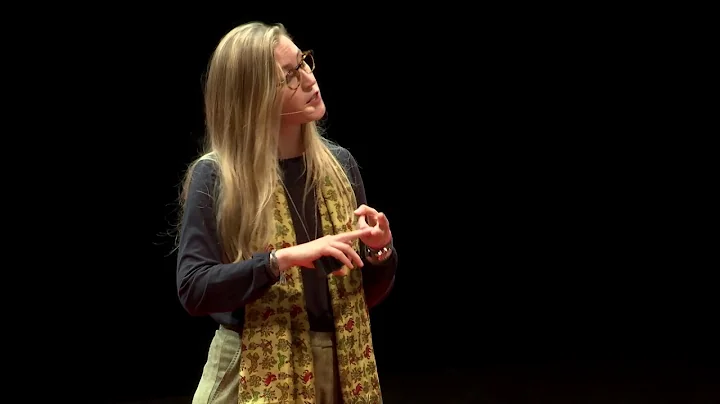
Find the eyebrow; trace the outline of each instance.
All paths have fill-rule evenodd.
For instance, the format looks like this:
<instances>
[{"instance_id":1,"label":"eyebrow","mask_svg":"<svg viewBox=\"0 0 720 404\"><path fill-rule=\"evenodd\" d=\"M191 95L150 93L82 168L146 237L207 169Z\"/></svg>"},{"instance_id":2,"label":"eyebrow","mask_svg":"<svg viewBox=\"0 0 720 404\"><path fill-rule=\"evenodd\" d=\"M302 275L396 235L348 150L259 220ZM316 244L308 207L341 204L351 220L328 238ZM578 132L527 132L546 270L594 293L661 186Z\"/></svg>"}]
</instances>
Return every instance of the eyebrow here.
<instances>
[{"instance_id":1,"label":"eyebrow","mask_svg":"<svg viewBox=\"0 0 720 404\"><path fill-rule=\"evenodd\" d=\"M294 63L288 63L283 66L283 69L288 69L286 70L295 69L293 68L297 67L297 62L292 62ZM296 56L298 59L302 57L302 51L300 50L299 49Z\"/></svg>"}]
</instances>

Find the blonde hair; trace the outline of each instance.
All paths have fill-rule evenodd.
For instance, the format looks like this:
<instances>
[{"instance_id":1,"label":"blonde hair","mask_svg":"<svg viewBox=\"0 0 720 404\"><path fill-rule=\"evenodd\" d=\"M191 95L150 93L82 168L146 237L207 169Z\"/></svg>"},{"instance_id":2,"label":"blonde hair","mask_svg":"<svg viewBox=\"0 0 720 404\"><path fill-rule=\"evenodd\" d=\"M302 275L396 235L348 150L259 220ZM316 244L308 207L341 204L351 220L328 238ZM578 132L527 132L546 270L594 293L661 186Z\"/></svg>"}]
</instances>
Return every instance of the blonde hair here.
<instances>
[{"instance_id":1,"label":"blonde hair","mask_svg":"<svg viewBox=\"0 0 720 404\"><path fill-rule=\"evenodd\" d=\"M250 258L253 253L264 250L274 230L273 218L274 194L283 178L279 164L278 143L281 115L281 99L278 86L281 79L281 71L275 60L274 51L281 36L290 37L282 24L268 25L256 21L236 27L224 36L216 48L209 64L205 86L206 152L190 165L185 176L181 198L182 210L186 209L187 194L195 167L201 160L213 160L217 169L217 182L214 196L218 235L228 263ZM351 219L357 203L346 173L329 148L330 143L322 137L315 122L302 125L302 136L304 144L307 179L305 186L306 192L313 188L319 192L319 186L326 176L334 183L344 206L348 207L346 221Z\"/></svg>"}]
</instances>

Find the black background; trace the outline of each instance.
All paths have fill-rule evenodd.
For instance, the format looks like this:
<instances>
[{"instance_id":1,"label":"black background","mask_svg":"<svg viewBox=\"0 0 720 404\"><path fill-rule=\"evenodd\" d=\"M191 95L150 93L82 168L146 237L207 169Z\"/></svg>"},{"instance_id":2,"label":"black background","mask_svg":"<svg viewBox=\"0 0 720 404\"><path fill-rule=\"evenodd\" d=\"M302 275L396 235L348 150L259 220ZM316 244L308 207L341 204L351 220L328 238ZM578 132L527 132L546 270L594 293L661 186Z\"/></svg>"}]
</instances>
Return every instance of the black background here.
<instances>
[{"instance_id":1,"label":"black background","mask_svg":"<svg viewBox=\"0 0 720 404\"><path fill-rule=\"evenodd\" d=\"M701 402L715 392L718 357L716 323L718 300L701 254L710 245L696 241L686 227L692 215L679 219L674 154L660 151L665 136L642 125L643 106L627 74L633 59L623 51L609 51L603 40L623 45L607 31L586 30L584 18L566 20L549 11L520 10L422 15L376 13L356 7L321 18L306 4L293 4L289 12L213 11L177 17L134 14L119 25L99 20L81 34L72 52L82 63L71 64L70 95L90 86L82 107L73 106L63 137L85 152L60 170L65 192L83 196L83 204L68 203L77 213L65 214L67 235L83 227L82 236L63 237L73 248L58 251L62 266L70 266L78 293L57 289L68 329L77 321L76 351L65 352L85 369L70 385L86 390L87 402L132 402L173 397L187 403L197 384L215 326L210 319L188 317L178 302L175 287L172 227L176 219L178 187L185 167L199 152L203 126L201 77L216 43L234 26L252 20L284 23L300 48L315 50L317 77L329 112L323 122L328 136L350 150L359 162L370 205L388 214L401 259L394 291L371 315L381 380L387 402L633 402ZM91 33L110 32L99 44L89 45Z\"/></svg>"}]
</instances>

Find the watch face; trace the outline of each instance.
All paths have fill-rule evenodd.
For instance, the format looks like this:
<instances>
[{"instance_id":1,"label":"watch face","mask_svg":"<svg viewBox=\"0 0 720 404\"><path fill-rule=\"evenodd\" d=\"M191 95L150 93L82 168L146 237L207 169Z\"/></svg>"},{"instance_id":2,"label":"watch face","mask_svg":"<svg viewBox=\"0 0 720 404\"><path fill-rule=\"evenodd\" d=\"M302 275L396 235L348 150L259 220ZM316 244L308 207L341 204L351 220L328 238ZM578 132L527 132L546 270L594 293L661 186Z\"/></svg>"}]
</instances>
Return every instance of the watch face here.
<instances>
[{"instance_id":1,"label":"watch face","mask_svg":"<svg viewBox=\"0 0 720 404\"><path fill-rule=\"evenodd\" d=\"M279 273L279 267L277 259L274 251L270 253L270 255L268 264L268 268L273 274L278 275Z\"/></svg>"}]
</instances>

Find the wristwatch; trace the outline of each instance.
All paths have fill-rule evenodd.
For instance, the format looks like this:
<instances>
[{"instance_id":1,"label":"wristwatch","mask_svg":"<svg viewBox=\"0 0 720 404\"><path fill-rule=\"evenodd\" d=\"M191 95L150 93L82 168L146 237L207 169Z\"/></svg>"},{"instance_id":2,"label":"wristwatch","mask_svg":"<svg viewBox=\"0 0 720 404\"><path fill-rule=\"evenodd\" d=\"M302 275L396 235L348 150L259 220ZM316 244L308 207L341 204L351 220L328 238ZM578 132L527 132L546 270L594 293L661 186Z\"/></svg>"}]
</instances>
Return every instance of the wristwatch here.
<instances>
[{"instance_id":1,"label":"wristwatch","mask_svg":"<svg viewBox=\"0 0 720 404\"><path fill-rule=\"evenodd\" d=\"M278 250L273 249L269 254L269 258L267 270L277 279L280 275L280 270L278 260L276 256L276 251Z\"/></svg>"}]
</instances>

